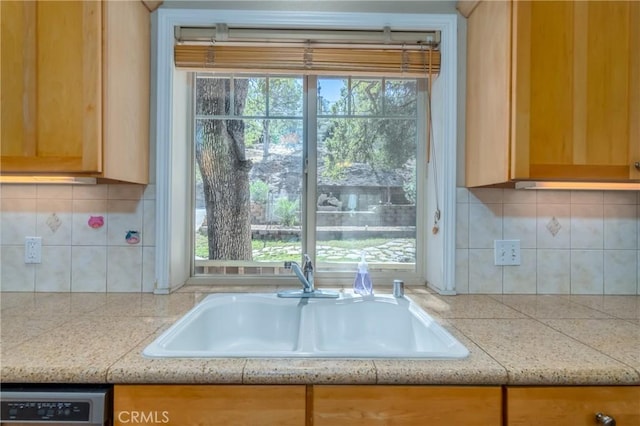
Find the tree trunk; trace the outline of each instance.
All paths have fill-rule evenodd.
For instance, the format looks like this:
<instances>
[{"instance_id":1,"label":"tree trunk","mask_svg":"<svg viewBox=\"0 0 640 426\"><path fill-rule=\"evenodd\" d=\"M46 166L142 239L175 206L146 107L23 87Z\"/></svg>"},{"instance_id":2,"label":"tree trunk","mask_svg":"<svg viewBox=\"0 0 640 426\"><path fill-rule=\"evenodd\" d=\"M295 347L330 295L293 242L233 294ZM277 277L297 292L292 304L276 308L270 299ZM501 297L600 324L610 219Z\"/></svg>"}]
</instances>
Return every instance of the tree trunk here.
<instances>
[{"instance_id":1,"label":"tree trunk","mask_svg":"<svg viewBox=\"0 0 640 426\"><path fill-rule=\"evenodd\" d=\"M244 123L241 119L235 120L202 119L196 147L196 159L202 175L205 201L209 251L209 259L222 260L252 260L250 209L249 173L253 163L246 158L244 138ZM234 80L234 95L230 92L229 79L204 78L197 80L197 98L198 110L208 115L231 115L232 107L236 116L243 112L248 88L248 79ZM235 99L231 102L232 95Z\"/></svg>"}]
</instances>

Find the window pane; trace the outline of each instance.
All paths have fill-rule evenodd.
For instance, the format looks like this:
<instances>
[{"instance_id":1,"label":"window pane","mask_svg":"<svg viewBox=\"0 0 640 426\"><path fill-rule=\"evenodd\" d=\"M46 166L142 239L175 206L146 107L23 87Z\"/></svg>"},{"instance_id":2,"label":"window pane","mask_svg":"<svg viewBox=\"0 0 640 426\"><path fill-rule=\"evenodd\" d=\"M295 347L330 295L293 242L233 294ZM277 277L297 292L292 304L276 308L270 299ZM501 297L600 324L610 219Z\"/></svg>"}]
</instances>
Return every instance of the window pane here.
<instances>
[{"instance_id":1,"label":"window pane","mask_svg":"<svg viewBox=\"0 0 640 426\"><path fill-rule=\"evenodd\" d=\"M245 106L244 113L245 116L266 116L266 78L252 77L248 79L248 89ZM241 78L237 78L237 80L241 80Z\"/></svg>"},{"instance_id":2,"label":"window pane","mask_svg":"<svg viewBox=\"0 0 640 426\"><path fill-rule=\"evenodd\" d=\"M348 78L318 78L318 88L317 92L318 102L318 115L340 115L348 113Z\"/></svg>"},{"instance_id":3,"label":"window pane","mask_svg":"<svg viewBox=\"0 0 640 426\"><path fill-rule=\"evenodd\" d=\"M380 79L353 79L351 88L352 110L352 115L382 115L382 102L382 83Z\"/></svg>"},{"instance_id":4,"label":"window pane","mask_svg":"<svg viewBox=\"0 0 640 426\"><path fill-rule=\"evenodd\" d=\"M412 116L416 114L416 80L385 80L385 97L384 101L385 107L385 114L390 115Z\"/></svg>"},{"instance_id":5,"label":"window pane","mask_svg":"<svg viewBox=\"0 0 640 426\"><path fill-rule=\"evenodd\" d=\"M196 82L196 111L211 112L211 117L195 119L196 168L195 251L195 274L271 274L282 272L284 260L299 260L302 254L301 239L301 217L303 124L301 110L303 96L301 78L280 78L274 87L267 77L218 78L198 78ZM301 112L294 118L274 118L267 101L267 85L279 94L278 106L290 108L292 115L299 106ZM232 109L239 119L228 119L228 109ZM223 103L228 104L223 108L218 107ZM265 118L240 118L244 116Z\"/></svg>"},{"instance_id":6,"label":"window pane","mask_svg":"<svg viewBox=\"0 0 640 426\"><path fill-rule=\"evenodd\" d=\"M204 76L196 78L196 98L199 100L196 104L196 115L229 115L230 107L231 82L229 78L212 78Z\"/></svg>"},{"instance_id":7,"label":"window pane","mask_svg":"<svg viewBox=\"0 0 640 426\"><path fill-rule=\"evenodd\" d=\"M303 113L303 99L302 94L303 86L303 82L301 78L269 78L269 109L268 114L271 116L290 116L301 117Z\"/></svg>"},{"instance_id":8,"label":"window pane","mask_svg":"<svg viewBox=\"0 0 640 426\"><path fill-rule=\"evenodd\" d=\"M385 84L385 99L392 99L392 106L401 105L404 117L374 117L368 118L332 116L318 119L318 174L316 212L316 257L318 270L352 271L364 250L371 270L386 270L415 271L416 251L416 177L417 121L416 84ZM382 80L368 79L353 79L351 94L355 115L368 114L382 115Z\"/></svg>"}]
</instances>

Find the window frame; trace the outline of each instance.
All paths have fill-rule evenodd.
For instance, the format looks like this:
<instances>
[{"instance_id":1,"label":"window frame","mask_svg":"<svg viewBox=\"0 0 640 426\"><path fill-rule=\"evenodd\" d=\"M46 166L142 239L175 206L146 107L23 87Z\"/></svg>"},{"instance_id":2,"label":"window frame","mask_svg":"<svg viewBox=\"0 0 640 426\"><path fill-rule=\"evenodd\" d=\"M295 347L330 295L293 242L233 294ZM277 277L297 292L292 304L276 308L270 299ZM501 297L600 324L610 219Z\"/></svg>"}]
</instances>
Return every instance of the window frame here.
<instances>
[{"instance_id":1,"label":"window frame","mask_svg":"<svg viewBox=\"0 0 640 426\"><path fill-rule=\"evenodd\" d=\"M174 98L179 96L178 75L173 66L173 26L195 26L218 22L241 26L299 26L355 29L391 25L394 29L441 30L442 62L441 73L433 87L432 97L437 97L442 110L434 112L434 130L432 138L441 142L437 145L436 156L439 164L438 187L427 183L427 205L434 204L437 197L442 211L439 234L423 231L427 246L424 258L415 260L425 264L424 282L442 294L455 294L455 222L457 120L457 14L398 14L283 11L211 10L159 8L152 14L152 85L155 89L152 94L151 137L155 142L155 174L151 180L156 182L156 247L155 254L156 294L166 294L183 285L191 275L191 252L188 248L190 237L184 230L190 229L191 211L185 212L185 197L177 189L184 180L190 148L181 147L175 142L178 124L173 123ZM267 284L282 284L283 277L274 280L261 280ZM430 176L434 168L429 166L427 172ZM422 216L428 221L429 212ZM423 227L430 229L430 222Z\"/></svg>"}]
</instances>

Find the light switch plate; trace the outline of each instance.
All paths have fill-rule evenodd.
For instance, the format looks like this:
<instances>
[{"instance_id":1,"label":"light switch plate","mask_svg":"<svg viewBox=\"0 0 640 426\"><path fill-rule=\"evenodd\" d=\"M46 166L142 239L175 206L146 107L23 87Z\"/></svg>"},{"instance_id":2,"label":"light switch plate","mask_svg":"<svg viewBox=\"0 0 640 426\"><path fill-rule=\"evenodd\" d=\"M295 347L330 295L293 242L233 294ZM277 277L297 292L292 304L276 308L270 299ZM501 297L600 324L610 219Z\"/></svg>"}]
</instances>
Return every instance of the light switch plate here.
<instances>
[{"instance_id":1,"label":"light switch plate","mask_svg":"<svg viewBox=\"0 0 640 426\"><path fill-rule=\"evenodd\" d=\"M520 265L521 263L520 240L494 240L494 264L507 266Z\"/></svg>"}]
</instances>

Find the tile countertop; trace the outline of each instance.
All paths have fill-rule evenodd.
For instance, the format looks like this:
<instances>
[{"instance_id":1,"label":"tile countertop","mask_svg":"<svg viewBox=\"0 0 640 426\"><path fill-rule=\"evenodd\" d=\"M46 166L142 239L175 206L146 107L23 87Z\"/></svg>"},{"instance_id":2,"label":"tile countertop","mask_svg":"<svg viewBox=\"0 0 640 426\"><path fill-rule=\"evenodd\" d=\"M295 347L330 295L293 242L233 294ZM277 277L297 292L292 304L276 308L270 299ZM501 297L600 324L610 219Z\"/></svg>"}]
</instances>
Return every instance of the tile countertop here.
<instances>
[{"instance_id":1,"label":"tile countertop","mask_svg":"<svg viewBox=\"0 0 640 426\"><path fill-rule=\"evenodd\" d=\"M1 293L1 336L0 379L4 382L111 383L355 384L552 385L640 385L640 296L471 295L441 296L421 287L407 288L407 294L442 324L470 350L470 356L463 360L340 359L148 359L141 356L141 351L165 329L211 291L236 291L273 292L274 288L255 287L214 289L206 287L184 287L176 293L166 296L146 294L28 293ZM378 292L389 292L381 287Z\"/></svg>"}]
</instances>

